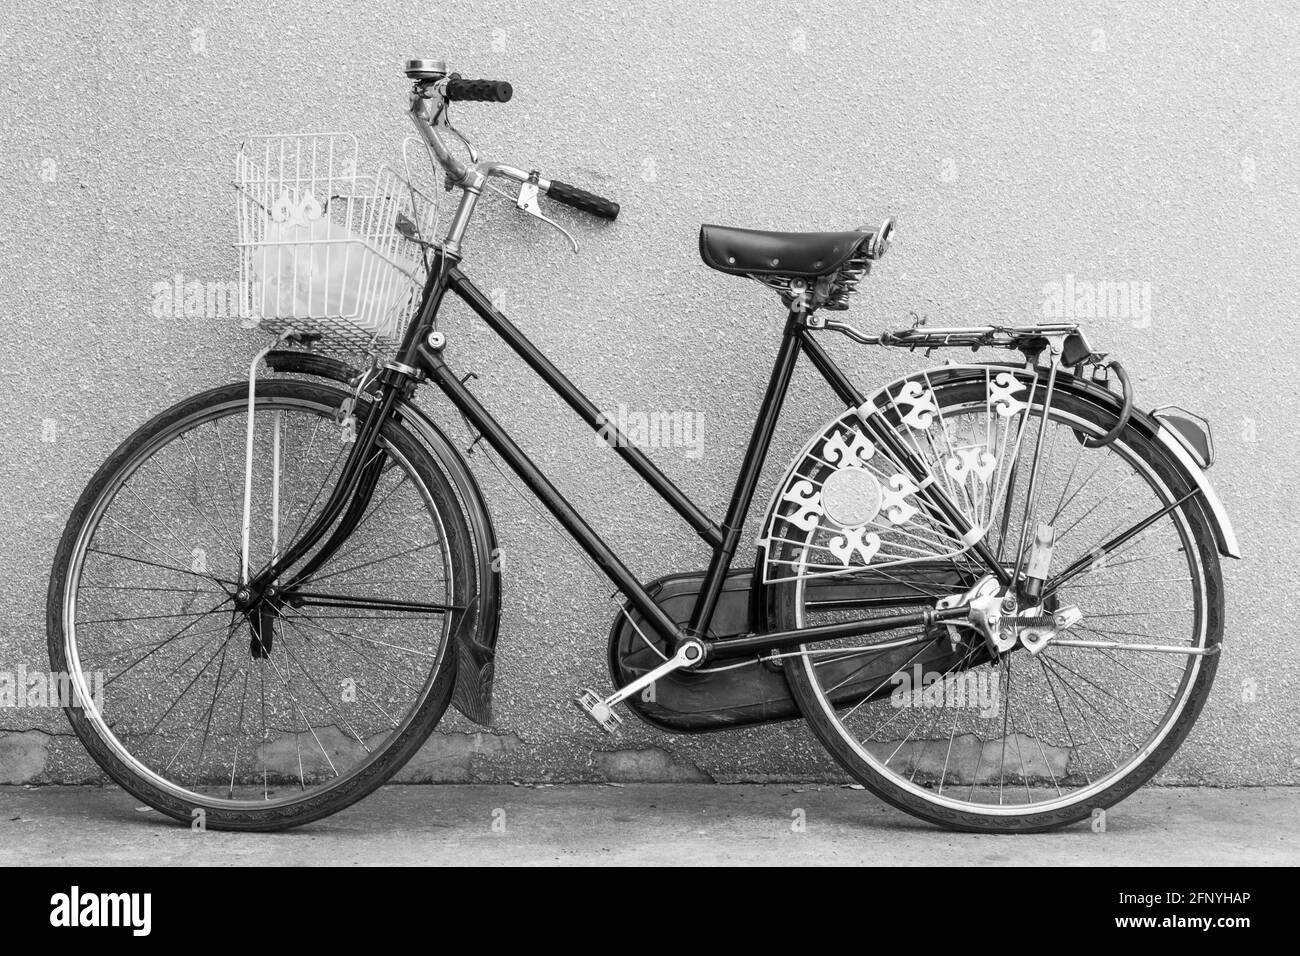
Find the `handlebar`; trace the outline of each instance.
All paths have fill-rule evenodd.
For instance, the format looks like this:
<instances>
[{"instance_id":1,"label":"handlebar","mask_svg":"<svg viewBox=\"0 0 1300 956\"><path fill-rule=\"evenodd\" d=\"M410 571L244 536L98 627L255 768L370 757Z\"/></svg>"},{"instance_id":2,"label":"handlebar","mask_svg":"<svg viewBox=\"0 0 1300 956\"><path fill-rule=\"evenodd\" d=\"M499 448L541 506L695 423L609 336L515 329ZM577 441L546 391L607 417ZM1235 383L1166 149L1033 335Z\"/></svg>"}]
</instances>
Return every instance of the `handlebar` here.
<instances>
[{"instance_id":1,"label":"handlebar","mask_svg":"<svg viewBox=\"0 0 1300 956\"><path fill-rule=\"evenodd\" d=\"M447 122L447 105L453 101L507 102L512 98L513 88L509 82L501 80L469 80L448 72L440 61L412 60L407 63L406 75L415 81L411 96L410 116L426 145L447 174L448 183L464 190L461 206L453 220L444 244L449 251L458 252L462 234L486 180L493 177L507 179L522 185L531 184L552 199L591 215L610 220L619 216L620 204L570 184L549 180L511 165L480 160L476 150ZM445 136L458 136L469 148L469 163L453 153ZM519 207L538 215L535 199L529 209L522 190Z\"/></svg>"}]
</instances>

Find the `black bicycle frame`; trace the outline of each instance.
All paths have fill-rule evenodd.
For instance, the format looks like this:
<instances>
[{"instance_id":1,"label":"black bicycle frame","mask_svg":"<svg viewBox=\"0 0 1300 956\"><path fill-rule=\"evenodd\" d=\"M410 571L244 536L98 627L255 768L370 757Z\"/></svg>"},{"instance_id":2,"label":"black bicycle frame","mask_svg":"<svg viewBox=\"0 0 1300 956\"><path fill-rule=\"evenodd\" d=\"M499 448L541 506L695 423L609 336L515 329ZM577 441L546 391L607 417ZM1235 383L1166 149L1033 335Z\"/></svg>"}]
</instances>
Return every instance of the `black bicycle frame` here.
<instances>
[{"instance_id":1,"label":"black bicycle frame","mask_svg":"<svg viewBox=\"0 0 1300 956\"><path fill-rule=\"evenodd\" d=\"M618 588L639 614L672 646L694 636L706 641L707 658L738 658L814 642L840 639L966 617L967 605L937 611L931 608L818 627L740 636L711 637L708 629L732 563L798 357L805 353L834 392L850 408L861 408L867 401L813 336L798 313L790 313L723 522L715 523L651 461L641 449L575 385L461 272L458 261L434 248L417 318L409 325L395 360L381 373L377 412L368 422L322 514L331 516L318 531L314 526L288 553L254 579L259 593L322 538L329 523L342 514L344 519L312 561L317 567L347 535L368 498L375 458L369 455L384 418L392 414L396 400L423 375L434 383ZM688 624L681 627L658 606L643 585L443 360L441 343L429 342L444 295L452 291L606 442L711 548L712 554ZM929 502L963 535L973 532L969 522L936 483L925 481L928 469L896 435L864 412L862 417L878 442L911 473ZM1011 582L1011 574L980 539L971 548L1003 584ZM290 583L306 580L308 572L300 571Z\"/></svg>"}]
</instances>

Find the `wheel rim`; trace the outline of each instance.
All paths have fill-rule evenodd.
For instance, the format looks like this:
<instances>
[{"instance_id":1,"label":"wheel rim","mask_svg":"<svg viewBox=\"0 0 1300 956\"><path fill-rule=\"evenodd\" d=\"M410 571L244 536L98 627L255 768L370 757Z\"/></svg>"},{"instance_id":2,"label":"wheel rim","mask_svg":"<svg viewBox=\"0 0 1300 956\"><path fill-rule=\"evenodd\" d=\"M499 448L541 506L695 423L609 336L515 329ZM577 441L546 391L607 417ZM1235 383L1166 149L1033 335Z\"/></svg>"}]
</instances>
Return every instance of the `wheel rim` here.
<instances>
[{"instance_id":1,"label":"wheel rim","mask_svg":"<svg viewBox=\"0 0 1300 956\"><path fill-rule=\"evenodd\" d=\"M1090 800L1134 773L1166 738L1185 709L1204 662L1198 654L1150 655L1151 663L1134 666L1134 650L1050 646L1036 656L1020 650L1003 656L995 682L986 678L984 686L1000 697L1002 728L979 736L977 749L969 739L978 723L968 715L948 717L958 695L947 688L964 682L966 690L977 691L981 668L960 665L937 671L942 693L909 695L918 675L914 669L889 700L833 701L827 696L842 693L818 671L849 666L836 661L837 648L802 646L797 661L834 734L883 780L908 794L945 809L994 816L1044 814ZM1077 632L1064 637L1136 643L1147 613L1108 607L1096 597L1107 592L1130 593L1137 582L1120 582L1127 561L1133 566L1160 558L1180 566L1193 595L1191 606L1177 609L1191 625L1179 645L1202 651L1206 645L1205 571L1191 529L1179 508L1132 543L1149 546L1152 529L1159 528L1167 543L1171 534L1187 561L1167 555L1115 552L1109 564L1091 568L1060 590L1063 598L1092 594ZM1156 713L1148 702L1137 709L1152 726L1139 737L1132 721L1117 720L1114 711L1124 699L1088 668L1103 660L1102 672L1122 675L1129 685L1152 684L1151 675L1176 670L1154 685L1169 700ZM1072 512L1088 510L1080 499L1084 477L1075 467L1058 490L1063 509L1048 501L1048 513L1059 511L1057 529L1077 518L1071 533L1086 541L1097 511L1080 517ZM1118 441L1104 452L1140 477L1152 502L1170 503L1175 499L1153 469L1128 445ZM826 622L826 616L809 613L808 601L814 576L797 573L793 588L796 627ZM1101 430L1079 416L1053 408L1048 430L1099 435ZM981 407L982 401L943 406L943 415L955 415ZM798 560L816 562L816 548L805 547ZM1056 712L1054 719L1035 718L1041 704ZM1123 760L1118 741L1132 744ZM1007 537L1015 540L1020 530L1013 522ZM891 720L897 729L883 736ZM899 637L893 633L880 636L882 641Z\"/></svg>"},{"instance_id":2,"label":"wheel rim","mask_svg":"<svg viewBox=\"0 0 1300 956\"><path fill-rule=\"evenodd\" d=\"M455 614L284 606L272 629L280 652L253 659L251 626L233 611L237 581L246 401L226 401L174 422L128 459L98 495L73 547L63 598L63 643L73 692L91 729L131 774L176 798L219 810L276 810L334 791L368 771L408 730L442 672ZM308 583L313 589L369 599L390 599L416 581L421 602L440 595L445 606L454 608L457 583L447 530L424 478L411 460L384 438L388 464L357 531ZM320 510L345 456L333 407L310 399L258 397L255 476L266 474L277 422L281 440L281 552ZM255 490L252 571L270 558L267 507L270 475ZM124 619L110 612L143 594L191 604ZM113 509L128 500L153 534L142 533ZM205 475L200 450L182 443L200 439L218 462ZM193 497L221 499L224 507L204 512ZM189 486L178 486L179 463L190 464ZM164 510L189 499L189 509ZM159 488L169 497L149 498Z\"/></svg>"}]
</instances>

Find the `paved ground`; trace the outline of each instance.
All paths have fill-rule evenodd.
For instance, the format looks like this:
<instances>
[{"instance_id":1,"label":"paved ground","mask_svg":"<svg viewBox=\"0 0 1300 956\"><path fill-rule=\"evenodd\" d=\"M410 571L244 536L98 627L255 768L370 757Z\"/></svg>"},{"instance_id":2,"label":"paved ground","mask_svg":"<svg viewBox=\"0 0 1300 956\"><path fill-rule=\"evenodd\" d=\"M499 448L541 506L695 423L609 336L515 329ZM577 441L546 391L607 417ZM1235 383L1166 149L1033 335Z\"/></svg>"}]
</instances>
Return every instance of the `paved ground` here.
<instances>
[{"instance_id":1,"label":"paved ground","mask_svg":"<svg viewBox=\"0 0 1300 956\"><path fill-rule=\"evenodd\" d=\"M835 787L686 785L512 787L508 786L392 786L332 818L295 831L269 835L195 833L139 806L132 797L112 787L0 787L0 861L6 864L443 864L898 864L1293 865L1300 861L1300 788L1205 789L1147 788L1109 812L1104 833L1085 824L1050 835L1015 837L950 834L917 823L859 790Z\"/></svg>"}]
</instances>

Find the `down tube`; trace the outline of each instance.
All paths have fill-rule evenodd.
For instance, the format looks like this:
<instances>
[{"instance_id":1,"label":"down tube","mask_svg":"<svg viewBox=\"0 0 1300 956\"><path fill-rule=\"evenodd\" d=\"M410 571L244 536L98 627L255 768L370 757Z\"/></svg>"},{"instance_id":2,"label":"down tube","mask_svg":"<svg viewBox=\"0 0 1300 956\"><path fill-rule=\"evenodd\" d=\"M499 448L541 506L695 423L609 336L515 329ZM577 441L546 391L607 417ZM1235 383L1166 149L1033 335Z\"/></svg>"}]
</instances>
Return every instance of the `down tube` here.
<instances>
[{"instance_id":1,"label":"down tube","mask_svg":"<svg viewBox=\"0 0 1300 956\"><path fill-rule=\"evenodd\" d=\"M694 529L711 548L716 549L722 544L723 533L642 451L638 445L630 440L613 421L609 420L518 328L514 326L457 267L448 273L448 284L518 356L591 428L604 436L617 455L630 465L641 478Z\"/></svg>"},{"instance_id":2,"label":"down tube","mask_svg":"<svg viewBox=\"0 0 1300 956\"><path fill-rule=\"evenodd\" d=\"M421 365L432 381L466 417L572 537L576 540L644 618L669 642L675 645L681 636L680 629L651 598L638 580L547 478L527 455L448 367L438 354L423 347L419 350Z\"/></svg>"}]
</instances>

